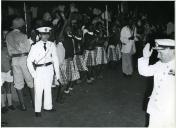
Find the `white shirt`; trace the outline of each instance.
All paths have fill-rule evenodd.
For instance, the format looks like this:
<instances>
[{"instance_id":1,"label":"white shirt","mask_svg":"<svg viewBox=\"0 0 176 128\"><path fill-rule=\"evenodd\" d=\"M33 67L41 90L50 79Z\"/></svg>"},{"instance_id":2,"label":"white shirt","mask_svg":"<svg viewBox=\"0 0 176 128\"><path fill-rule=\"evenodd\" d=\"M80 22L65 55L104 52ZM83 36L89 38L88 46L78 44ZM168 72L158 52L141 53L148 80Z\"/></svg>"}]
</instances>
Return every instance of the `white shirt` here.
<instances>
[{"instance_id":1,"label":"white shirt","mask_svg":"<svg viewBox=\"0 0 176 128\"><path fill-rule=\"evenodd\" d=\"M56 78L59 79L60 79L59 70L59 60L58 60L56 47L54 43L49 41L46 42L46 52L44 49L44 44L45 42L41 40L40 41L36 43L36 44L32 46L27 59L27 64L29 71L34 78L36 75L35 70L32 64L33 61L36 64L44 64L50 62L52 62L54 66L54 69L56 74Z\"/></svg>"},{"instance_id":2,"label":"white shirt","mask_svg":"<svg viewBox=\"0 0 176 128\"><path fill-rule=\"evenodd\" d=\"M144 76L154 76L154 86L153 91L150 97L150 100L148 104L147 112L150 114L159 114L164 115L167 117L171 117L170 119L176 118L175 117L175 101L176 103L175 96L176 91L175 84L175 60L173 60L167 63L163 63L160 61L153 65L149 65L149 59L143 58L143 57L138 59L138 68L139 74L140 74Z\"/></svg>"},{"instance_id":3,"label":"white shirt","mask_svg":"<svg viewBox=\"0 0 176 128\"><path fill-rule=\"evenodd\" d=\"M132 49L133 48L134 48L133 51L136 51L135 46L134 40L129 40L129 36L130 38L133 34L133 32L129 29L130 28L126 26L122 28L120 36L120 39L122 43L122 47L121 52L124 53L130 53ZM134 36L136 36L136 31L135 30L137 29L134 29Z\"/></svg>"}]
</instances>

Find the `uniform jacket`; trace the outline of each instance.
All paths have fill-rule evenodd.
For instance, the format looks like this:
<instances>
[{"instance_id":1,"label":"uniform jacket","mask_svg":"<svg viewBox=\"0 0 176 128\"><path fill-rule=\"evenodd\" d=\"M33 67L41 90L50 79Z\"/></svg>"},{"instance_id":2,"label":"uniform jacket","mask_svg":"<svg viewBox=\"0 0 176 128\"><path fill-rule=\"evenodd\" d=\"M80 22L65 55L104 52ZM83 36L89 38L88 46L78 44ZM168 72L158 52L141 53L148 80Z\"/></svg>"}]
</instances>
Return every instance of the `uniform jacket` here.
<instances>
[{"instance_id":1,"label":"uniform jacket","mask_svg":"<svg viewBox=\"0 0 176 128\"><path fill-rule=\"evenodd\" d=\"M160 114L167 117L171 117L173 120L173 117L175 113L175 101L176 103L175 96L176 92L175 83L175 60L173 60L167 63L163 63L160 61L153 65L149 65L149 59L143 58L143 57L138 59L138 68L139 74L143 75L144 76L154 76L154 86L153 91L150 97L150 100L148 104L147 112L150 114Z\"/></svg>"},{"instance_id":2,"label":"uniform jacket","mask_svg":"<svg viewBox=\"0 0 176 128\"><path fill-rule=\"evenodd\" d=\"M56 78L59 79L60 79L59 70L59 61L57 55L56 45L52 42L48 41L46 42L46 46L47 48L45 52L44 47L44 43L41 39L40 41L36 43L36 44L32 46L27 59L27 64L29 71L34 78L36 74L35 75L35 70L32 63L34 62L36 64L42 64L46 63L51 62L53 63L55 72L56 74Z\"/></svg>"}]
</instances>

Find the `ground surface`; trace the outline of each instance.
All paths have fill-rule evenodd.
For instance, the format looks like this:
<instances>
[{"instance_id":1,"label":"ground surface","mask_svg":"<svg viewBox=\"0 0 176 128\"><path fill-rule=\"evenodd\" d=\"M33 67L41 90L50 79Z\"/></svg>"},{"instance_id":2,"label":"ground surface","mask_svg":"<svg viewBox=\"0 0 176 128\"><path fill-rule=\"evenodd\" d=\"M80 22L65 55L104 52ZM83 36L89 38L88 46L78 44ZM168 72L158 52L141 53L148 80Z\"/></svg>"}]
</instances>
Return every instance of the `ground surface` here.
<instances>
[{"instance_id":1,"label":"ground surface","mask_svg":"<svg viewBox=\"0 0 176 128\"><path fill-rule=\"evenodd\" d=\"M140 76L136 70L131 78L127 78L122 75L121 71L121 67L119 64L116 69L106 69L104 73L103 72L104 78L103 80L97 80L93 85L84 84L76 85L73 90L71 96L65 96L66 99L64 104L59 104L54 102L54 104L57 109L56 113L48 113L42 111L42 117L37 119L34 115L34 111L31 106L28 96L28 92L25 97L28 110L25 112L19 111L21 110L10 111L6 114L6 118L8 121L8 126L21 127L38 127L36 126L45 127L54 127L52 126L59 127L94 127L92 126L101 127L143 127L145 124L145 111L143 111L142 106L144 98L144 95L148 82L146 78Z\"/></svg>"}]
</instances>

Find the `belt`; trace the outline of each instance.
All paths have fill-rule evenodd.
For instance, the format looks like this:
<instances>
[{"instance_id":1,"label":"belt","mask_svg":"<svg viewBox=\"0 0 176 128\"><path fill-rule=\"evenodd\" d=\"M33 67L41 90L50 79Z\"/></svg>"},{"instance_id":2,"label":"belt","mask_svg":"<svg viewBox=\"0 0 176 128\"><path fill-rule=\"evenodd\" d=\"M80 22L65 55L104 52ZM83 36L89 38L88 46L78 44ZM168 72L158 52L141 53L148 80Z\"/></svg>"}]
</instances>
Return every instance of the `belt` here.
<instances>
[{"instance_id":1,"label":"belt","mask_svg":"<svg viewBox=\"0 0 176 128\"><path fill-rule=\"evenodd\" d=\"M49 63L39 64L35 64L35 67L39 67L48 66L52 64L52 62L47 62Z\"/></svg>"},{"instance_id":2,"label":"belt","mask_svg":"<svg viewBox=\"0 0 176 128\"><path fill-rule=\"evenodd\" d=\"M18 54L12 54L12 58L15 57L20 57L27 56L29 54L27 53L22 53Z\"/></svg>"}]
</instances>

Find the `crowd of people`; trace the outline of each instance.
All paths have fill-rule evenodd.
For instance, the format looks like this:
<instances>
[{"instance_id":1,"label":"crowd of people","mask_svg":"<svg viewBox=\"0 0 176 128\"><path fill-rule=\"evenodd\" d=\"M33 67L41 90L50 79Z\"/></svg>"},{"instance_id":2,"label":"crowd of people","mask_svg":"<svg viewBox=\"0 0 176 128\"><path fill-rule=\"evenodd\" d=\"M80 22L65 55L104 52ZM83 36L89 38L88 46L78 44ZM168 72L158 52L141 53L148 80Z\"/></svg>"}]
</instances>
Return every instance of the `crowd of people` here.
<instances>
[{"instance_id":1,"label":"crowd of people","mask_svg":"<svg viewBox=\"0 0 176 128\"><path fill-rule=\"evenodd\" d=\"M20 104L20 108L23 112L27 110L23 96L22 90L25 83L30 88L31 100L35 111L36 117L41 117L42 95L44 89L44 111L56 111L52 104L51 86L58 88L56 101L60 103L64 103L63 95L68 94L74 89L74 85L86 82L89 84L93 84L96 79L103 79L103 75L102 75L106 65L113 69L116 68L116 64L122 59L122 71L125 77L130 77L137 66L137 59L142 56L142 50L147 42L151 43L151 46L154 46L154 39L163 37L167 38L174 39L174 26L173 22L168 22L168 24L152 23L147 14L143 13L139 13L131 11L127 13L121 13L115 14L101 10L98 8L91 8L85 13L80 12L78 7L74 4L70 4L68 9L68 11L63 3L55 8L44 13L41 18L32 19L31 22L26 25L22 17L13 17L12 24L9 28L3 28L2 33L1 50L2 48L2 63L1 69L3 80L1 90L1 97L2 113L6 113L8 109L15 110L15 108L12 103L11 87L13 84L16 89ZM6 108L6 98L7 97L8 105Z\"/></svg>"}]
</instances>

